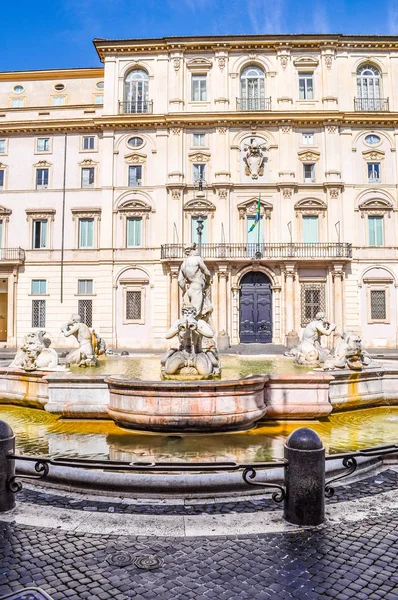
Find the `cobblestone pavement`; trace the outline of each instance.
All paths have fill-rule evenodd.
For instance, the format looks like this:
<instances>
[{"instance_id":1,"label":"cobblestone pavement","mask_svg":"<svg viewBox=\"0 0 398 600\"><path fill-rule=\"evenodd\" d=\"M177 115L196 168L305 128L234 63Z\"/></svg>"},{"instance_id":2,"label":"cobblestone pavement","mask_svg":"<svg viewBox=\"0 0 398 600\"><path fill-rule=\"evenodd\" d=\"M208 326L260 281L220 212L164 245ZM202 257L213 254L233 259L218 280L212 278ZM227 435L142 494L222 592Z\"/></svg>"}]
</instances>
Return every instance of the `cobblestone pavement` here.
<instances>
[{"instance_id":1,"label":"cobblestone pavement","mask_svg":"<svg viewBox=\"0 0 398 600\"><path fill-rule=\"evenodd\" d=\"M398 600L398 510L383 517L338 525L330 525L302 530L259 535L218 537L214 538L122 537L70 533L52 529L41 529L0 522L0 596L24 587L37 586L42 588L57 600L126 600L133 598L140 600L211 600L235 598L251 600L320 599L327 598L360 600L371 599ZM149 554L159 561L159 566L153 570L142 569Z\"/></svg>"}]
</instances>

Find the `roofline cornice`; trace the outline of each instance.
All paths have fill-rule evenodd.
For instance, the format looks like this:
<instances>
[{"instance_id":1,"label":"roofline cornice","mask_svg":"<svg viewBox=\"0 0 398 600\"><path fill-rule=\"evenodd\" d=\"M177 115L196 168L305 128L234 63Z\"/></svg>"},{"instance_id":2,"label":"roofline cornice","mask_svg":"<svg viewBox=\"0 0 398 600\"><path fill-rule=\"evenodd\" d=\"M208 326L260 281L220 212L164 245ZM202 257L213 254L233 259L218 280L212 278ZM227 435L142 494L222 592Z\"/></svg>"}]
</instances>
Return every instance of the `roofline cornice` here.
<instances>
[{"instance_id":1,"label":"roofline cornice","mask_svg":"<svg viewBox=\"0 0 398 600\"><path fill-rule=\"evenodd\" d=\"M258 50L269 50L276 51L283 48L300 49L319 49L323 48L352 49L398 50L398 36L356 35L332 34L287 34L283 35L208 36L148 38L144 39L126 39L118 40L94 39L93 43L102 62L106 55L123 54L147 54L175 52L211 52L223 50L227 51Z\"/></svg>"},{"instance_id":2,"label":"roofline cornice","mask_svg":"<svg viewBox=\"0 0 398 600\"><path fill-rule=\"evenodd\" d=\"M72 69L40 70L36 71L22 71L0 72L0 81L18 81L41 80L50 80L71 79L75 78L79 79L86 78L102 78L104 75L104 67L98 67L96 68Z\"/></svg>"},{"instance_id":3,"label":"roofline cornice","mask_svg":"<svg viewBox=\"0 0 398 600\"><path fill-rule=\"evenodd\" d=\"M223 112L210 114L186 113L173 113L166 115L119 115L88 118L48 120L44 122L33 121L0 123L0 135L11 135L52 133L56 134L67 133L78 133L88 131L124 130L145 129L165 129L173 127L189 128L194 127L266 127L288 125L296 127L335 125L349 127L379 126L384 127L398 127L398 113L390 113L367 114L352 112L314 112L310 114L306 112L290 112L246 113L235 113L227 114Z\"/></svg>"}]
</instances>

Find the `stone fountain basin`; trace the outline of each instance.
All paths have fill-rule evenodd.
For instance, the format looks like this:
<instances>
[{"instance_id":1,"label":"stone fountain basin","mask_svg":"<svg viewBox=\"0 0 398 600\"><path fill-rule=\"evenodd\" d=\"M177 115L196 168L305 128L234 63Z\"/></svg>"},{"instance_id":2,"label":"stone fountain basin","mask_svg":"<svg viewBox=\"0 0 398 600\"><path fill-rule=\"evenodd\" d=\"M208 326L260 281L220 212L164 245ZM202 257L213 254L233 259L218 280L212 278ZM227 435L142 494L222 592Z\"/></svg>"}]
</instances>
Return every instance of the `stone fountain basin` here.
<instances>
[{"instance_id":1,"label":"stone fountain basin","mask_svg":"<svg viewBox=\"0 0 398 600\"><path fill-rule=\"evenodd\" d=\"M138 380L132 380L117 376L108 377L104 380L108 385L110 398L107 410L109 415L119 426L131 429L164 432L193 432L232 431L248 429L266 413L264 394L264 387L269 378L263 374L233 381L173 381L169 380L145 382Z\"/></svg>"}]
</instances>

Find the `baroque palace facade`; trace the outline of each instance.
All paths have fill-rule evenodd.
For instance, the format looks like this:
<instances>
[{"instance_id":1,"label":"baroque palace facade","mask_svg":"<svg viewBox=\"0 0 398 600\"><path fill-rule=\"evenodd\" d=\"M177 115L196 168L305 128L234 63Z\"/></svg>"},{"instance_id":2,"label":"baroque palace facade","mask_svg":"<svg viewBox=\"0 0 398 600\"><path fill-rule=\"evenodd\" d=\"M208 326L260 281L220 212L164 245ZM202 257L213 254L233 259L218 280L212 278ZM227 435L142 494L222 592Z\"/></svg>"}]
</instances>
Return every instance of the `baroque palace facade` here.
<instances>
[{"instance_id":1,"label":"baroque palace facade","mask_svg":"<svg viewBox=\"0 0 398 600\"><path fill-rule=\"evenodd\" d=\"M0 73L0 341L14 347L32 327L46 328L57 345L66 345L59 327L76 312L114 347L163 348L166 330L178 316L181 297L176 279L186 245L199 241L198 224L202 226L201 251L213 275L212 298L216 331L227 333L231 342L285 343L288 332L298 332L322 309L341 330L357 330L367 346L396 347L397 341L398 230L397 215L398 155L398 37L324 35L278 36L94 40L103 68ZM258 205L261 219L253 229Z\"/></svg>"}]
</instances>

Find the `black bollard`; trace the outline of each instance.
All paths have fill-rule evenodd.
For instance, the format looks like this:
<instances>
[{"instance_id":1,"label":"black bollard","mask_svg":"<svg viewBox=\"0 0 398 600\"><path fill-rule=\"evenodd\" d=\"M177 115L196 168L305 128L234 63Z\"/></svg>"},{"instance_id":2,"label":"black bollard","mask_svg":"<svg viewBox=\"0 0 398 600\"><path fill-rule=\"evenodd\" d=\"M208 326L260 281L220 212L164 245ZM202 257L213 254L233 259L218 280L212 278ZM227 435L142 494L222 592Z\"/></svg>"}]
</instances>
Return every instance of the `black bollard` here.
<instances>
[{"instance_id":1,"label":"black bollard","mask_svg":"<svg viewBox=\"0 0 398 600\"><path fill-rule=\"evenodd\" d=\"M284 501L284 517L288 522L303 526L318 525L324 522L325 504L325 452L322 441L316 432L309 428L301 428L294 431L288 438L285 445L284 455L288 462L285 472L286 497Z\"/></svg>"},{"instance_id":2,"label":"black bollard","mask_svg":"<svg viewBox=\"0 0 398 600\"><path fill-rule=\"evenodd\" d=\"M0 421L0 513L8 511L15 507L15 494L10 489L8 483L11 477L15 477L15 460L7 458L7 455L14 454L15 448L15 437L12 429L5 421Z\"/></svg>"}]
</instances>

